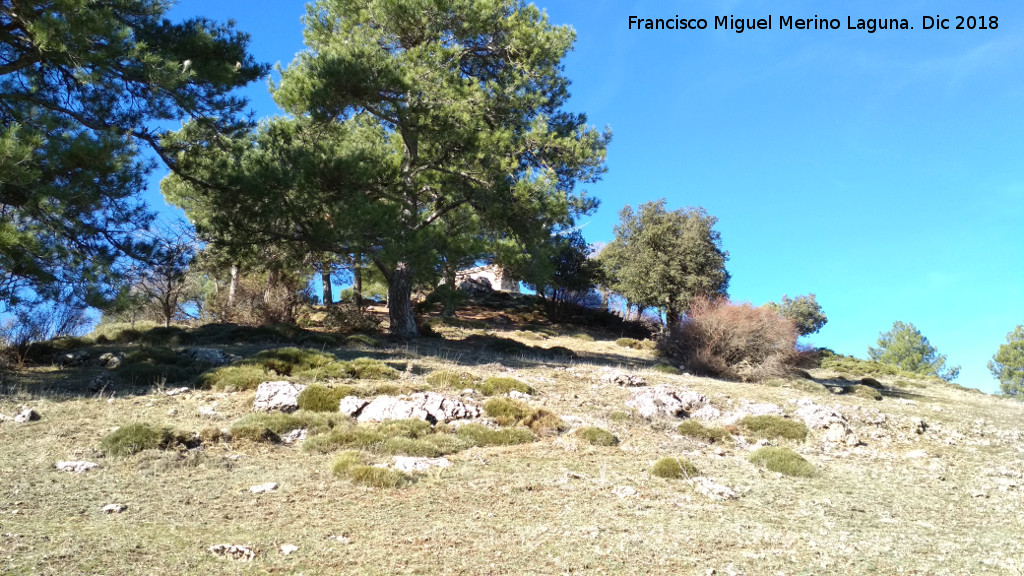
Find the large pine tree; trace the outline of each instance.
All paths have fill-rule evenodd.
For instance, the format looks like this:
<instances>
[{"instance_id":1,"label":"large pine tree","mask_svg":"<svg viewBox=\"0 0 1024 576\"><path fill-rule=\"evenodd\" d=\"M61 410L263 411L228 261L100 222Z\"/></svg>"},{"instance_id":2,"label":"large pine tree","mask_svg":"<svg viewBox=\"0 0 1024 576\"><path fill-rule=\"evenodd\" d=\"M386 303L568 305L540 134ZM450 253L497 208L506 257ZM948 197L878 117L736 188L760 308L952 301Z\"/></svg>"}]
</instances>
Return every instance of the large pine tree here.
<instances>
[{"instance_id":1,"label":"large pine tree","mask_svg":"<svg viewBox=\"0 0 1024 576\"><path fill-rule=\"evenodd\" d=\"M248 37L229 26L198 18L177 24L162 18L168 3L158 0L3 0L0 4L0 272L0 309L28 295L50 296L71 290L91 304L110 296L121 256L139 252L134 232L148 223L149 215L136 196L153 164L143 152L148 149L174 169L178 151L166 147L161 139L167 122L191 119L206 125L208 134L239 129L244 101L229 94L232 90L263 75L267 68L254 62L246 51Z\"/></svg>"}]
</instances>

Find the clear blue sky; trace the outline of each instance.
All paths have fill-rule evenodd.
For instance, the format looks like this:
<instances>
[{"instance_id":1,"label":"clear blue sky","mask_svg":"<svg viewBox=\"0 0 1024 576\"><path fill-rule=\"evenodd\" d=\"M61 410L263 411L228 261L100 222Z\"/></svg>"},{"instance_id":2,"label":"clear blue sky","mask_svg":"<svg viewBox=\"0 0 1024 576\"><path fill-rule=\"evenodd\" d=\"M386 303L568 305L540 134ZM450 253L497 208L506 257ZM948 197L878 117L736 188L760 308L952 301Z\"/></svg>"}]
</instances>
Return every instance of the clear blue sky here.
<instances>
[{"instance_id":1,"label":"clear blue sky","mask_svg":"<svg viewBox=\"0 0 1024 576\"><path fill-rule=\"evenodd\" d=\"M614 130L605 179L588 190L603 202L583 231L590 241L610 241L620 207L665 197L671 207L702 206L718 218L731 276L730 297L758 305L782 297L815 292L830 321L810 342L860 357L895 320L914 323L953 364L963 365L959 383L993 392L998 386L984 365L1015 326L1024 322L1024 269L1019 258L1024 247L1024 162L1024 4L980 1L744 2L577 0L539 1L554 23L572 25L578 33L576 48L566 62L566 74L573 82L571 108L588 113L590 123ZM175 20L200 14L217 20L232 19L252 36L252 52L262 61L287 65L301 46L303 2L259 0L182 1L169 15ZM922 30L922 16L942 15L956 25L955 15L998 16L996 30ZM707 18L708 30L628 30L629 15L647 18ZM847 31L847 18L907 18L914 30ZM714 31L714 16L772 18L773 30ZM815 17L840 19L839 30L779 30L779 16ZM278 111L262 83L246 90L259 117Z\"/></svg>"}]
</instances>

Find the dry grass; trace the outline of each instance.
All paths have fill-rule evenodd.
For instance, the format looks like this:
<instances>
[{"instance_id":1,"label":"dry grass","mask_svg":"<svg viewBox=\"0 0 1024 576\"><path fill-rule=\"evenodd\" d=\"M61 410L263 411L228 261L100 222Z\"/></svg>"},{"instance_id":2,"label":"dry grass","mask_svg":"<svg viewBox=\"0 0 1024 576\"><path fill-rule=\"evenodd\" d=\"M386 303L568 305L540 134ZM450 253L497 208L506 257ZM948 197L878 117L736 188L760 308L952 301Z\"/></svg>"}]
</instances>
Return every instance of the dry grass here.
<instances>
[{"instance_id":1,"label":"dry grass","mask_svg":"<svg viewBox=\"0 0 1024 576\"><path fill-rule=\"evenodd\" d=\"M323 452L278 444L219 439L214 431L240 421L251 410L253 391L199 391L171 397L147 387L88 392L87 384L101 369L38 369L0 376L0 413L11 415L21 403L35 406L44 419L24 425L0 421L0 573L25 574L434 574L702 574L709 570L755 574L1013 574L1023 570L1024 544L1019 537L1024 500L1010 482L1022 483L1024 468L1018 452L1024 408L1018 403L923 381L875 375L886 387L883 403L851 394L811 397L846 414L865 446L826 453L815 431L797 449L816 466L817 476L794 480L750 463L747 449L732 442L705 444L675 435L673 426L629 416L630 391L600 382L600 369L609 365L654 366L653 353L614 345L615 334L589 342L571 337L576 330L554 333L543 344L573 349L581 360L563 361L460 347L457 339L477 329L442 326L446 339L381 349L379 359L416 362L428 370L493 376L499 364L538 392L530 404L566 418L574 415L619 437L619 448L593 446L574 435L539 439L528 429L469 425L418 436L453 437L467 446L449 455L452 467L420 475L399 489L385 488L390 472L365 472L369 486L334 470L342 445ZM723 411L741 407L741 400L776 403L789 413L808 392L791 387L722 381L643 370L650 383L682 386L709 396ZM186 435L206 430L201 450L146 450L120 459L101 455L99 441L117 427L138 421ZM651 463L667 455L680 455L708 476L740 493L738 501L711 501L684 483L651 476ZM220 543L245 544L261 551L255 562L243 567L205 553L207 546ZM359 449L347 470L391 462L389 453ZM102 467L80 475L57 472L54 461L90 459ZM256 496L247 488L269 481L280 483L279 491ZM216 422L197 415L199 406L213 406L226 417ZM428 387L425 377L414 375L386 385ZM923 418L930 426L923 435L911 432L909 418ZM124 513L107 515L99 510L114 501L129 505ZM263 421L265 430L285 430L298 422ZM874 409L887 415L884 424L866 423ZM283 542L300 548L287 557L277 551ZM246 356L258 351L241 344L230 351ZM905 458L912 450L925 450L927 458ZM514 325L498 335L517 339ZM625 486L637 494L615 496Z\"/></svg>"}]
</instances>

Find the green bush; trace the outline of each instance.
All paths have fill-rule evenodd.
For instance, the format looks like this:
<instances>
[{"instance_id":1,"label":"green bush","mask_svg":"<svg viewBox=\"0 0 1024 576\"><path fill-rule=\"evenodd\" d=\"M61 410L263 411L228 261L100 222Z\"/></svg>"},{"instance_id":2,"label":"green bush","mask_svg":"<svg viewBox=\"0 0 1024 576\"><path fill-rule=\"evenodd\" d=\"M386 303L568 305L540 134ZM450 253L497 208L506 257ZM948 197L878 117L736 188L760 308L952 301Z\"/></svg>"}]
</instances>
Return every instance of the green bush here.
<instances>
[{"instance_id":1,"label":"green bush","mask_svg":"<svg viewBox=\"0 0 1024 576\"><path fill-rule=\"evenodd\" d=\"M299 395L297 399L299 409L316 412L338 412L341 399L351 395L353 391L351 387L347 386L343 386L327 387L322 385L314 384L306 387Z\"/></svg>"},{"instance_id":2,"label":"green bush","mask_svg":"<svg viewBox=\"0 0 1024 576\"><path fill-rule=\"evenodd\" d=\"M468 374L460 373L448 370L433 371L427 375L426 379L428 383L435 387L442 388L446 388L456 390L460 390L468 388L476 388L479 380Z\"/></svg>"},{"instance_id":3,"label":"green bush","mask_svg":"<svg viewBox=\"0 0 1024 576\"><path fill-rule=\"evenodd\" d=\"M275 376L262 366L240 364L220 367L209 371L201 375L199 381L200 386L204 388L233 391L242 390L251 390L257 388L260 383L274 380Z\"/></svg>"},{"instance_id":4,"label":"green bush","mask_svg":"<svg viewBox=\"0 0 1024 576\"><path fill-rule=\"evenodd\" d=\"M718 427L708 427L700 422L688 418L678 425L677 432L682 435L699 439L712 443L724 440L729 437L729 433L725 429Z\"/></svg>"},{"instance_id":5,"label":"green bush","mask_svg":"<svg viewBox=\"0 0 1024 576\"><path fill-rule=\"evenodd\" d=\"M159 347L137 349L127 354L115 373L121 379L141 385L180 382L191 380L201 371L200 367L191 359L177 354L171 349Z\"/></svg>"},{"instance_id":6,"label":"green bush","mask_svg":"<svg viewBox=\"0 0 1024 576\"><path fill-rule=\"evenodd\" d=\"M876 375L881 375L898 376L903 375L911 377L917 377L913 374L905 373L895 366L849 356L831 355L833 356L824 355L821 359L821 368L830 370L855 376Z\"/></svg>"},{"instance_id":7,"label":"green bush","mask_svg":"<svg viewBox=\"0 0 1024 576\"><path fill-rule=\"evenodd\" d=\"M356 374L354 368L350 363L342 361L334 361L327 364L315 367L309 368L293 373L293 376L297 379L307 381L315 381L333 379L338 379L353 378Z\"/></svg>"},{"instance_id":8,"label":"green bush","mask_svg":"<svg viewBox=\"0 0 1024 576\"><path fill-rule=\"evenodd\" d=\"M337 358L330 354L310 349L303 349L295 347L286 347L262 351L250 359L247 363L256 363L261 364L268 369L275 371L280 375L285 376L325 366L332 363L337 362Z\"/></svg>"},{"instance_id":9,"label":"green bush","mask_svg":"<svg viewBox=\"0 0 1024 576\"><path fill-rule=\"evenodd\" d=\"M691 478L699 475L698 469L691 463L683 458L673 457L665 457L656 461L651 470L652 475L668 479Z\"/></svg>"},{"instance_id":10,"label":"green bush","mask_svg":"<svg viewBox=\"0 0 1024 576\"><path fill-rule=\"evenodd\" d=\"M518 400L502 397L489 399L483 406L485 413L496 421L499 425L506 426L513 425L523 420L532 413L532 409L526 404Z\"/></svg>"},{"instance_id":11,"label":"green bush","mask_svg":"<svg viewBox=\"0 0 1024 576\"><path fill-rule=\"evenodd\" d=\"M789 476L806 477L812 477L816 475L815 467L801 456L788 448L780 447L762 447L749 456L749 461L757 465L762 466L769 470Z\"/></svg>"},{"instance_id":12,"label":"green bush","mask_svg":"<svg viewBox=\"0 0 1024 576\"><path fill-rule=\"evenodd\" d=\"M517 391L526 394L534 394L535 390L525 383L510 377L489 377L476 387L481 394L488 396L492 396L506 394L511 391Z\"/></svg>"},{"instance_id":13,"label":"green bush","mask_svg":"<svg viewBox=\"0 0 1024 576\"><path fill-rule=\"evenodd\" d=\"M559 416L543 408L534 409L524 418L518 424L529 427L533 432L539 435L546 436L556 434L566 429L566 426Z\"/></svg>"},{"instance_id":14,"label":"green bush","mask_svg":"<svg viewBox=\"0 0 1024 576\"><path fill-rule=\"evenodd\" d=\"M808 433L807 427L801 422L774 415L765 415L761 416L747 416L739 421L739 425L743 427L753 435L764 438L781 438L795 440L804 440Z\"/></svg>"},{"instance_id":15,"label":"green bush","mask_svg":"<svg viewBox=\"0 0 1024 576\"><path fill-rule=\"evenodd\" d=\"M595 341L594 337L589 334L582 332L578 332L580 333L575 333L571 335L572 338L583 341L587 342L591 342Z\"/></svg>"},{"instance_id":16,"label":"green bush","mask_svg":"<svg viewBox=\"0 0 1024 576\"><path fill-rule=\"evenodd\" d=\"M876 389L883 389L884 385L876 379L869 377L865 377L860 380L861 385L870 387Z\"/></svg>"},{"instance_id":17,"label":"green bush","mask_svg":"<svg viewBox=\"0 0 1024 576\"><path fill-rule=\"evenodd\" d=\"M683 372L676 367L665 363L658 363L653 366L652 369L658 372L673 375L679 375Z\"/></svg>"},{"instance_id":18,"label":"green bush","mask_svg":"<svg viewBox=\"0 0 1024 576\"><path fill-rule=\"evenodd\" d=\"M168 428L157 428L145 423L133 423L122 426L105 436L101 441L100 447L107 455L116 457L129 456L148 449L166 449L178 443L180 439Z\"/></svg>"},{"instance_id":19,"label":"green bush","mask_svg":"<svg viewBox=\"0 0 1024 576\"><path fill-rule=\"evenodd\" d=\"M615 435L608 431L597 427L582 427L575 432L576 436L580 437L592 445L601 446L617 446L620 440Z\"/></svg>"}]
</instances>

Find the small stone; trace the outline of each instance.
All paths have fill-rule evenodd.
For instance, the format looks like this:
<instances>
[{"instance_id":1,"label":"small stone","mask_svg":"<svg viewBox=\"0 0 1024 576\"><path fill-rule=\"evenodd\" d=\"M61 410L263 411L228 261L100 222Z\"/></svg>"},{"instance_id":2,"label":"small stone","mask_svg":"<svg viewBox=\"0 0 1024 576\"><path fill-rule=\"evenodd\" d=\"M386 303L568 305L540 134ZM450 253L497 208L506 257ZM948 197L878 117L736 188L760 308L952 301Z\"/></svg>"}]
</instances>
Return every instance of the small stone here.
<instances>
[{"instance_id":1,"label":"small stone","mask_svg":"<svg viewBox=\"0 0 1024 576\"><path fill-rule=\"evenodd\" d=\"M280 548L280 552L284 555L289 555L294 552L295 552L299 549L298 546L290 544L282 544Z\"/></svg>"},{"instance_id":2,"label":"small stone","mask_svg":"<svg viewBox=\"0 0 1024 576\"><path fill-rule=\"evenodd\" d=\"M307 433L307 429L296 429L281 436L281 440L284 444L288 445L305 440Z\"/></svg>"},{"instance_id":3,"label":"small stone","mask_svg":"<svg viewBox=\"0 0 1024 576\"><path fill-rule=\"evenodd\" d=\"M252 486L249 489L251 493L258 494L266 493L277 490L279 486L276 482L268 482L263 484Z\"/></svg>"},{"instance_id":4,"label":"small stone","mask_svg":"<svg viewBox=\"0 0 1024 576\"><path fill-rule=\"evenodd\" d=\"M600 377L601 381L621 386L632 387L646 386L647 382L643 377L636 375L630 374L621 370L611 369L604 369Z\"/></svg>"},{"instance_id":5,"label":"small stone","mask_svg":"<svg viewBox=\"0 0 1024 576\"><path fill-rule=\"evenodd\" d=\"M638 493L636 489L630 486L618 486L613 489L613 494L622 499L627 498L634 496Z\"/></svg>"},{"instance_id":6,"label":"small stone","mask_svg":"<svg viewBox=\"0 0 1024 576\"><path fill-rule=\"evenodd\" d=\"M128 506L124 504L118 503L114 503L106 505L102 508L102 512L109 514L115 514L123 512L127 510Z\"/></svg>"},{"instance_id":7,"label":"small stone","mask_svg":"<svg viewBox=\"0 0 1024 576\"><path fill-rule=\"evenodd\" d=\"M25 423L32 421L40 420L41 416L35 409L27 407L22 407L21 411L13 417L16 423Z\"/></svg>"},{"instance_id":8,"label":"small stone","mask_svg":"<svg viewBox=\"0 0 1024 576\"><path fill-rule=\"evenodd\" d=\"M208 552L218 556L226 557L234 560L243 561L250 561L256 558L256 552L252 549L246 546L225 544L219 544L208 547Z\"/></svg>"},{"instance_id":9,"label":"small stone","mask_svg":"<svg viewBox=\"0 0 1024 576\"><path fill-rule=\"evenodd\" d=\"M83 473L98 467L97 463L85 461L61 461L54 463L57 470L76 473Z\"/></svg>"},{"instance_id":10,"label":"small stone","mask_svg":"<svg viewBox=\"0 0 1024 576\"><path fill-rule=\"evenodd\" d=\"M176 416L178 413L177 409L172 408L168 410L167 415L170 416Z\"/></svg>"},{"instance_id":11,"label":"small stone","mask_svg":"<svg viewBox=\"0 0 1024 576\"><path fill-rule=\"evenodd\" d=\"M220 419L224 417L221 413L215 410L214 408L205 406L200 406L198 410L199 416L203 418L214 419Z\"/></svg>"},{"instance_id":12,"label":"small stone","mask_svg":"<svg viewBox=\"0 0 1024 576\"><path fill-rule=\"evenodd\" d=\"M532 399L532 395L513 390L508 392L505 396L515 399L526 401Z\"/></svg>"},{"instance_id":13,"label":"small stone","mask_svg":"<svg viewBox=\"0 0 1024 576\"><path fill-rule=\"evenodd\" d=\"M351 539L345 535L335 535L330 538L344 545L348 545L352 543Z\"/></svg>"},{"instance_id":14,"label":"small stone","mask_svg":"<svg viewBox=\"0 0 1024 576\"><path fill-rule=\"evenodd\" d=\"M100 374L93 378L90 382L88 386L89 391L94 392L100 392L108 388L111 388L115 386L115 380L108 375L104 374Z\"/></svg>"},{"instance_id":15,"label":"small stone","mask_svg":"<svg viewBox=\"0 0 1024 576\"><path fill-rule=\"evenodd\" d=\"M927 424L922 418L915 417L910 419L910 423L911 431L916 434L923 434L927 430L929 426Z\"/></svg>"},{"instance_id":16,"label":"small stone","mask_svg":"<svg viewBox=\"0 0 1024 576\"><path fill-rule=\"evenodd\" d=\"M347 416L355 417L370 402L367 400L361 399L355 396L347 396L340 401L339 406L339 412Z\"/></svg>"},{"instance_id":17,"label":"small stone","mask_svg":"<svg viewBox=\"0 0 1024 576\"><path fill-rule=\"evenodd\" d=\"M107 352L98 357L100 365L108 369L115 369L119 367L123 360L122 356L111 352Z\"/></svg>"},{"instance_id":18,"label":"small stone","mask_svg":"<svg viewBox=\"0 0 1024 576\"><path fill-rule=\"evenodd\" d=\"M191 390L187 387L179 387L164 391L165 395L173 397L182 394L188 393Z\"/></svg>"},{"instance_id":19,"label":"small stone","mask_svg":"<svg viewBox=\"0 0 1024 576\"><path fill-rule=\"evenodd\" d=\"M915 450L905 453L904 457L908 459L917 459L926 458L929 456L925 450Z\"/></svg>"}]
</instances>

